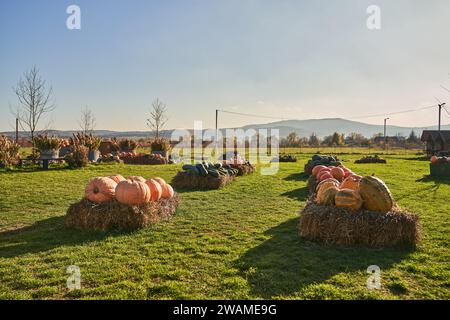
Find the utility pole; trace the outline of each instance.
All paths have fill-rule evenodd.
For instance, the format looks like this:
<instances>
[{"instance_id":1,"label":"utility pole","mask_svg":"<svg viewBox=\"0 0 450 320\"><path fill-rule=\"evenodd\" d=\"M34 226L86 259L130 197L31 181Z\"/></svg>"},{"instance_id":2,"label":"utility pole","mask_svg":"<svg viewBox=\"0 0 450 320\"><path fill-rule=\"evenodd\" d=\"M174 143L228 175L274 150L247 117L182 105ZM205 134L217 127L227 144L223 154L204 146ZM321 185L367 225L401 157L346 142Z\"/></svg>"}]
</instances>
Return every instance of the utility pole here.
<instances>
[{"instance_id":1,"label":"utility pole","mask_svg":"<svg viewBox=\"0 0 450 320\"><path fill-rule=\"evenodd\" d=\"M387 132L386 128L387 120L389 120L389 118L385 118L384 121L384 140L385 150L387 146L387 139L386 130Z\"/></svg>"},{"instance_id":2,"label":"utility pole","mask_svg":"<svg viewBox=\"0 0 450 320\"><path fill-rule=\"evenodd\" d=\"M441 113L442 109L445 105L447 103L440 103L439 105L438 103L439 111L438 130L440 133L441 129Z\"/></svg>"},{"instance_id":3,"label":"utility pole","mask_svg":"<svg viewBox=\"0 0 450 320\"><path fill-rule=\"evenodd\" d=\"M16 131L15 133L16 143L18 143L18 134L19 120L20 119L16 118Z\"/></svg>"},{"instance_id":4,"label":"utility pole","mask_svg":"<svg viewBox=\"0 0 450 320\"><path fill-rule=\"evenodd\" d=\"M215 111L215 127L216 131L215 144L215 157L219 156L217 155L218 149L218 115L219 111L217 108Z\"/></svg>"}]
</instances>

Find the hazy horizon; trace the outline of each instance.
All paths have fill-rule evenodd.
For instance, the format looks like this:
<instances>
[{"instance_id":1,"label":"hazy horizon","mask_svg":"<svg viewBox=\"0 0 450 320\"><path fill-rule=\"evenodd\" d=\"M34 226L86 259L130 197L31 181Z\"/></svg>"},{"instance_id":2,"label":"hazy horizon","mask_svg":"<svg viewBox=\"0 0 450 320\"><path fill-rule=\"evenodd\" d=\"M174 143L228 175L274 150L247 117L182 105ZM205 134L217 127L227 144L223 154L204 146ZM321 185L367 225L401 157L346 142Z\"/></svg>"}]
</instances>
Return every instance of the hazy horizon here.
<instances>
[{"instance_id":1,"label":"hazy horizon","mask_svg":"<svg viewBox=\"0 0 450 320\"><path fill-rule=\"evenodd\" d=\"M176 0L168 2L136 0L132 1L85 1L0 1L0 131L10 131L13 118L8 108L18 102L12 89L24 72L35 65L39 68L44 79L53 86L56 108L52 115L52 128L60 130L75 130L82 108L89 105L97 119L97 129L117 131L147 131L145 116L153 100L158 97L167 104L169 119L167 128L192 127L194 120L204 120L204 127L214 128L215 108L238 112L292 119L342 118L372 124L383 124L383 117L352 119L367 115L381 114L436 105L437 99L447 101L450 96L441 86L450 87L449 33L450 27L450 4L448 0L418 1L388 1L344 0L334 4L327 1L186 1ZM390 116L389 125L408 127L429 127L437 124L437 109L420 111ZM239 127L244 125L277 121L226 114L220 114L220 127ZM66 25L66 7L76 3L81 9L81 30L67 30ZM373 3L381 7L381 30L368 30L366 8ZM443 111L442 124L450 124L450 116Z\"/></svg>"}]
</instances>

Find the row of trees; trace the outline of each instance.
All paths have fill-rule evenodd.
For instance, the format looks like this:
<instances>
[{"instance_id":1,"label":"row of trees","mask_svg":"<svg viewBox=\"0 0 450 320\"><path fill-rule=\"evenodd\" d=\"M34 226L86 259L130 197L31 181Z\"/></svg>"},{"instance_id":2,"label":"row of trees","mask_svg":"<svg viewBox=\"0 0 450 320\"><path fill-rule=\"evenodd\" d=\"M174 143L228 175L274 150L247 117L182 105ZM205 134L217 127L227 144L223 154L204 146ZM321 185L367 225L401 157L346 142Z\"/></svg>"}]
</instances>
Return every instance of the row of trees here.
<instances>
[{"instance_id":1,"label":"row of trees","mask_svg":"<svg viewBox=\"0 0 450 320\"><path fill-rule=\"evenodd\" d=\"M351 133L346 136L343 134L336 132L321 139L314 133L307 137L300 137L296 132L290 132L287 137L280 140L280 147L313 147L326 146L330 147L341 146L350 146L367 147L379 145L385 145L385 140L381 133L376 135L371 138L367 138L359 133ZM420 139L413 130L407 138L399 135L392 137L388 137L386 141L389 145L402 146L406 144L413 146L418 146L422 143Z\"/></svg>"},{"instance_id":2,"label":"row of trees","mask_svg":"<svg viewBox=\"0 0 450 320\"><path fill-rule=\"evenodd\" d=\"M24 73L22 77L13 89L17 97L18 101L17 107L11 110L14 115L18 120L20 128L24 131L29 132L31 140L34 146L34 139L37 132L48 131L50 128L50 122L42 126L45 116L54 111L56 105L53 98L53 90L52 86L48 86L45 80L40 76L39 69L34 67ZM160 139L160 133L168 121L166 105L160 100L156 99L152 104L149 116L146 121L147 126L154 132L156 139ZM83 134L90 134L94 131L96 124L96 118L92 110L86 106L81 112L81 116L78 122L79 128Z\"/></svg>"}]
</instances>

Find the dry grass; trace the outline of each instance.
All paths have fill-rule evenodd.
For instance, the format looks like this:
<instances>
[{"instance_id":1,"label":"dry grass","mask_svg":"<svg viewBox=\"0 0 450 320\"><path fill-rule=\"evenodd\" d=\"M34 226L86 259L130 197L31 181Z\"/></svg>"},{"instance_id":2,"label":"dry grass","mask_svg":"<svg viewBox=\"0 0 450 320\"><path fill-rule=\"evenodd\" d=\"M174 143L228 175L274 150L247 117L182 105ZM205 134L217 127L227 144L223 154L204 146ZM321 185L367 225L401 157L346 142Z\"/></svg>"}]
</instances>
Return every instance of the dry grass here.
<instances>
[{"instance_id":1,"label":"dry grass","mask_svg":"<svg viewBox=\"0 0 450 320\"><path fill-rule=\"evenodd\" d=\"M299 228L301 236L311 240L318 240L327 244L348 245L361 245L369 247L414 247L419 243L420 237L420 231L419 216L415 214L404 211L397 207L393 208L391 212L385 213L381 213L364 210L360 210L356 212L352 212L333 206L318 205L314 201L313 195L308 201L307 205L301 213Z\"/></svg>"},{"instance_id":2,"label":"dry grass","mask_svg":"<svg viewBox=\"0 0 450 320\"><path fill-rule=\"evenodd\" d=\"M113 229L130 230L142 228L157 221L170 218L175 212L180 202L179 194L175 194L173 198L167 199L162 199L158 201L152 202L139 206L131 206L120 203L116 200L101 203L97 203L84 199L70 206L65 217L65 226L85 230L108 230Z\"/></svg>"},{"instance_id":3,"label":"dry grass","mask_svg":"<svg viewBox=\"0 0 450 320\"><path fill-rule=\"evenodd\" d=\"M230 166L233 168L238 170L238 176L241 176L253 173L256 171L256 167L250 164L231 164Z\"/></svg>"}]
</instances>

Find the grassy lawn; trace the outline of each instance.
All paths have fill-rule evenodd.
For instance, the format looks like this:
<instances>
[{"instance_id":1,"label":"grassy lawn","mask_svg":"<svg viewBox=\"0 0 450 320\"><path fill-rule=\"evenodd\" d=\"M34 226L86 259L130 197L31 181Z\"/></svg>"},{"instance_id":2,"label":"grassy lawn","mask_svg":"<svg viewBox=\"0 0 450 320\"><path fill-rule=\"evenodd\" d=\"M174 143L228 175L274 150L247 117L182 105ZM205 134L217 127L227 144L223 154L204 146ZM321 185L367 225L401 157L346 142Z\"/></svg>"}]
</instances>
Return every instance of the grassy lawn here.
<instances>
[{"instance_id":1,"label":"grassy lawn","mask_svg":"<svg viewBox=\"0 0 450 320\"><path fill-rule=\"evenodd\" d=\"M416 156L403 154L387 155L388 165L376 164L357 165L352 162L362 156L357 154L341 155L344 164L360 174L376 174L387 183L400 206L420 214L424 233L423 241L416 250L380 250L360 248L327 247L299 238L297 231L299 213L307 198L306 179L300 174L310 154L300 154L298 163L280 164L278 175L270 176L255 175L238 178L226 188L218 191L182 192L183 201L175 217L148 228L133 232L88 233L66 229L63 225L63 217L69 205L81 198L87 181L95 176L117 173L124 175L160 176L170 181L179 169L177 165L155 166L109 165L93 166L80 170L57 168L48 171L32 170L0 172L0 299L59 299L63 298L128 299L254 299L269 298L294 299L450 299L450 181L435 181L426 177L429 171L428 162L418 160ZM81 270L82 289L70 292L66 287L66 267L77 264ZM375 264L381 267L382 290L366 289L367 267Z\"/></svg>"}]
</instances>

